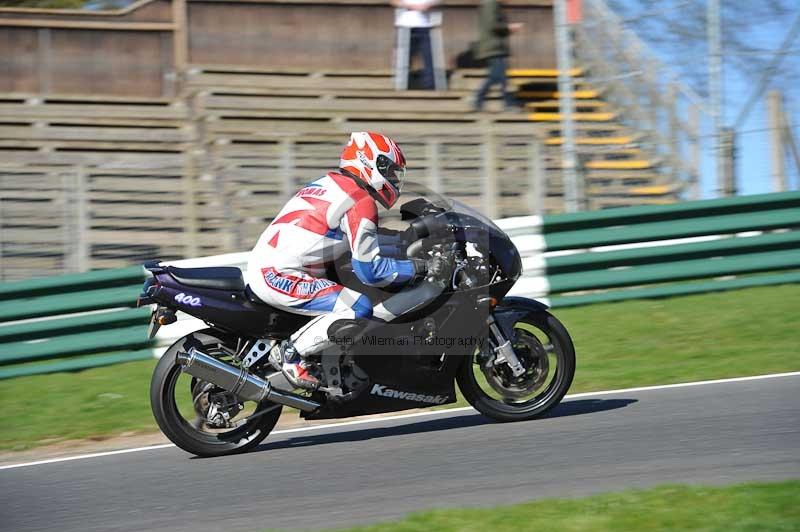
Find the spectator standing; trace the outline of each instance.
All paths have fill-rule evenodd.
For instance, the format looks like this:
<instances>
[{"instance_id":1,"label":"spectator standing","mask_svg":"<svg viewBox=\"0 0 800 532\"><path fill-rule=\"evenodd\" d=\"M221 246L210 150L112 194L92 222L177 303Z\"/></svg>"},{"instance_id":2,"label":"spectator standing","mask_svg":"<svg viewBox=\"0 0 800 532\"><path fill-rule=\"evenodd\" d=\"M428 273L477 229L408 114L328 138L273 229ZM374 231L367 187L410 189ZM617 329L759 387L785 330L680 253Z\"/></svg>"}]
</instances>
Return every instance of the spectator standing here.
<instances>
[{"instance_id":1,"label":"spectator standing","mask_svg":"<svg viewBox=\"0 0 800 532\"><path fill-rule=\"evenodd\" d=\"M508 58L510 54L509 35L521 29L523 25L522 23L509 23L502 9L502 4L496 0L481 0L479 15L479 38L475 55L475 59L487 62L488 70L487 77L477 92L474 103L474 110L478 112L482 110L487 93L493 85L499 85L502 92L506 111L519 109L520 105L516 99L507 89L507 78Z\"/></svg>"},{"instance_id":2,"label":"spectator standing","mask_svg":"<svg viewBox=\"0 0 800 532\"><path fill-rule=\"evenodd\" d=\"M402 28L410 30L409 57L402 59L408 61L409 66L413 57L420 55L423 61L423 73L420 88L430 90L435 88L433 51L431 44L431 28L441 24L441 13L431 9L439 4L441 0L391 0L391 4L396 8L395 15L395 26L398 31ZM399 54L403 51L398 48L398 56L397 62L401 60Z\"/></svg>"}]
</instances>

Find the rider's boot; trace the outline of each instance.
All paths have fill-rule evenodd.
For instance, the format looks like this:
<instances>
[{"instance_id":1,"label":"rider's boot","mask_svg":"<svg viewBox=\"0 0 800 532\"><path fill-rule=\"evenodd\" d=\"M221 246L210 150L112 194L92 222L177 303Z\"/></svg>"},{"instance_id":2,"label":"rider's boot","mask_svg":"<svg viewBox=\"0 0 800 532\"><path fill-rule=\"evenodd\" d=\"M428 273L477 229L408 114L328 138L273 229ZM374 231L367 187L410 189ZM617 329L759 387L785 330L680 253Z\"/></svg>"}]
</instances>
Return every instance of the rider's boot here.
<instances>
[{"instance_id":1,"label":"rider's boot","mask_svg":"<svg viewBox=\"0 0 800 532\"><path fill-rule=\"evenodd\" d=\"M290 383L299 388L310 390L316 390L320 385L320 381L313 373L317 371L316 365L302 358L295 350L290 341L284 341L280 347L282 359L281 371Z\"/></svg>"}]
</instances>

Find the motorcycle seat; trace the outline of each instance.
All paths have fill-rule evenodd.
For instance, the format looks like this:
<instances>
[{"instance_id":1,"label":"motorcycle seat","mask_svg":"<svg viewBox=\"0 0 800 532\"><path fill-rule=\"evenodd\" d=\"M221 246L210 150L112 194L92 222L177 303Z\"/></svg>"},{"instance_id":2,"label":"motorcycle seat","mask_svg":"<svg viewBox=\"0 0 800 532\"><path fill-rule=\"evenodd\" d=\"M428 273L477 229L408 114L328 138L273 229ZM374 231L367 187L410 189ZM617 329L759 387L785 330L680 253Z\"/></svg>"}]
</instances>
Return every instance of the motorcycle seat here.
<instances>
[{"instance_id":1,"label":"motorcycle seat","mask_svg":"<svg viewBox=\"0 0 800 532\"><path fill-rule=\"evenodd\" d=\"M245 294L248 300L252 303L256 305L267 306L271 306L259 298L251 288L248 284L245 289Z\"/></svg>"},{"instance_id":2,"label":"motorcycle seat","mask_svg":"<svg viewBox=\"0 0 800 532\"><path fill-rule=\"evenodd\" d=\"M245 287L245 283L240 269L235 267L180 268L173 266L168 266L167 271L172 277L182 284L193 287L234 291L244 291Z\"/></svg>"}]
</instances>

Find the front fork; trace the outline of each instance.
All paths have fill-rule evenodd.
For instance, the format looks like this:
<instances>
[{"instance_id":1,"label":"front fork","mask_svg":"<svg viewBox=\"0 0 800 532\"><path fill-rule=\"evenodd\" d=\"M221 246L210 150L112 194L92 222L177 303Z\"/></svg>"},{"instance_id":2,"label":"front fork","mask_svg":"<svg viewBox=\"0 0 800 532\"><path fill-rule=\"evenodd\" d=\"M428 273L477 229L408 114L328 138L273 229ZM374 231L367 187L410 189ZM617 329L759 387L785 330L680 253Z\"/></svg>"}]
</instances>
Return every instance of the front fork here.
<instances>
[{"instance_id":1,"label":"front fork","mask_svg":"<svg viewBox=\"0 0 800 532\"><path fill-rule=\"evenodd\" d=\"M494 365L507 364L511 370L513 376L517 377L521 375L525 372L525 368L521 363L515 353L510 340L505 338L493 315L489 314L487 318L487 323L491 332L494 337L497 346L494 350L496 355Z\"/></svg>"}]
</instances>

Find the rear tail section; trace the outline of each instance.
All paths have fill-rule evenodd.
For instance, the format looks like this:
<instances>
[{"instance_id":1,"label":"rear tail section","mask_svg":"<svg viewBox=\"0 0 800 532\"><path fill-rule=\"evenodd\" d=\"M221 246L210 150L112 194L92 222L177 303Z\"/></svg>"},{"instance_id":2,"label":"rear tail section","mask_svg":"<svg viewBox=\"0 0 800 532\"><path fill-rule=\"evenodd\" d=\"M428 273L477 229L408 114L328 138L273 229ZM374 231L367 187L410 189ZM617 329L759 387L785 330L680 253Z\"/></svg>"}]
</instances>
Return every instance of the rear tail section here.
<instances>
[{"instance_id":1,"label":"rear tail section","mask_svg":"<svg viewBox=\"0 0 800 532\"><path fill-rule=\"evenodd\" d=\"M235 333L241 336L262 337L287 337L307 322L309 317L285 312L274 308L258 300L245 284L241 270L232 267L216 268L179 268L154 261L144 264L145 269L152 275L145 281L138 305L156 304L151 326L152 335L162 325L175 322L175 312L181 311L198 318L215 327Z\"/></svg>"}]
</instances>

